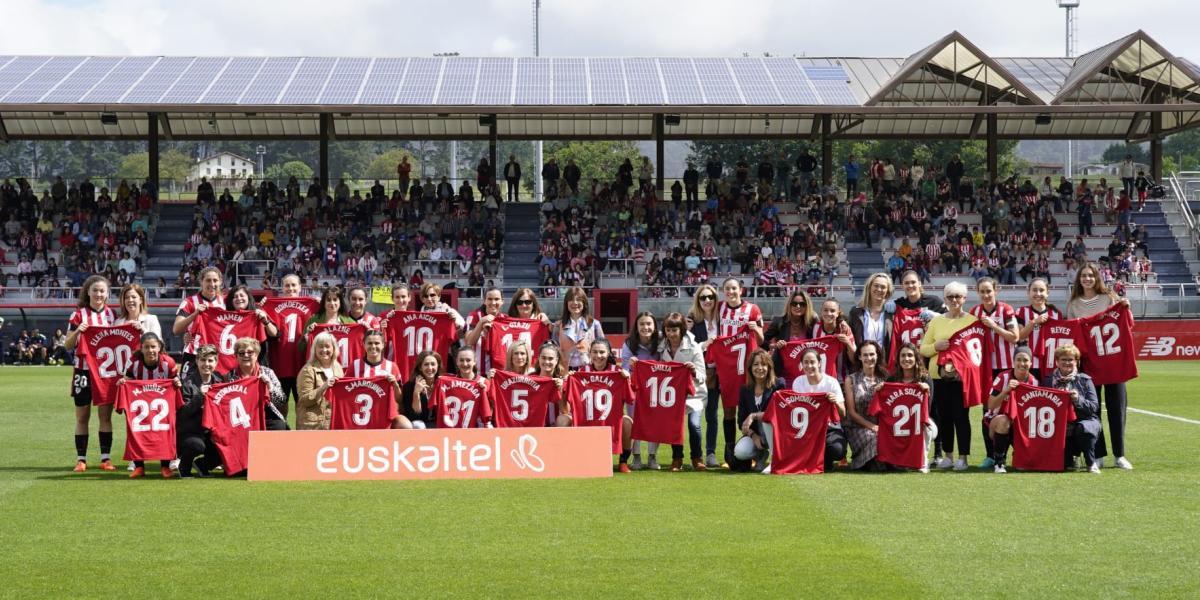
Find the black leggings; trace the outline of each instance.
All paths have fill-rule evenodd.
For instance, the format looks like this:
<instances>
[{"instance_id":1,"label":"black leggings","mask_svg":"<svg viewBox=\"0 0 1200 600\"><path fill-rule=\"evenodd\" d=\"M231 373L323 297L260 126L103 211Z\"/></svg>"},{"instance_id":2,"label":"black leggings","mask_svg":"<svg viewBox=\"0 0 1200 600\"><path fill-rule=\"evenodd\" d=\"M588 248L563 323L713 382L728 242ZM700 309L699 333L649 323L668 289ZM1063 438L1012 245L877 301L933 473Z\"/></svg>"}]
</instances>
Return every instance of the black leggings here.
<instances>
[{"instance_id":1,"label":"black leggings","mask_svg":"<svg viewBox=\"0 0 1200 600\"><path fill-rule=\"evenodd\" d=\"M1115 457L1125 457L1125 450L1124 439L1127 403L1126 387L1125 383L1099 385L1097 391L1101 401L1097 417L1100 418L1101 414L1106 411L1108 415L1108 435L1111 440L1111 454ZM1095 454L1097 458L1102 458L1110 454L1105 438L1103 429L1098 438Z\"/></svg>"},{"instance_id":2,"label":"black leggings","mask_svg":"<svg viewBox=\"0 0 1200 600\"><path fill-rule=\"evenodd\" d=\"M210 437L207 433L202 435L192 434L179 437L177 444L177 450L180 460L179 471L185 476L189 476L194 464L203 471L207 472L221 463L220 453L212 442Z\"/></svg>"},{"instance_id":3,"label":"black leggings","mask_svg":"<svg viewBox=\"0 0 1200 600\"><path fill-rule=\"evenodd\" d=\"M295 376L288 378L279 378L285 401L281 407L281 413L286 418L289 413L289 405L293 400L298 404L299 398L297 388L297 380Z\"/></svg>"},{"instance_id":4,"label":"black leggings","mask_svg":"<svg viewBox=\"0 0 1200 600\"><path fill-rule=\"evenodd\" d=\"M721 401L719 388L707 389L707 402L704 413L705 429L705 449L707 454L715 454L716 450L718 435L718 412L720 408ZM733 440L725 439L726 445L730 445Z\"/></svg>"},{"instance_id":5,"label":"black leggings","mask_svg":"<svg viewBox=\"0 0 1200 600\"><path fill-rule=\"evenodd\" d=\"M963 406L962 381L935 379L933 401L937 407L937 417L938 433L937 444L942 450L944 455L948 457L953 453L955 438L957 438L960 455L970 455L971 429L968 409Z\"/></svg>"}]
</instances>

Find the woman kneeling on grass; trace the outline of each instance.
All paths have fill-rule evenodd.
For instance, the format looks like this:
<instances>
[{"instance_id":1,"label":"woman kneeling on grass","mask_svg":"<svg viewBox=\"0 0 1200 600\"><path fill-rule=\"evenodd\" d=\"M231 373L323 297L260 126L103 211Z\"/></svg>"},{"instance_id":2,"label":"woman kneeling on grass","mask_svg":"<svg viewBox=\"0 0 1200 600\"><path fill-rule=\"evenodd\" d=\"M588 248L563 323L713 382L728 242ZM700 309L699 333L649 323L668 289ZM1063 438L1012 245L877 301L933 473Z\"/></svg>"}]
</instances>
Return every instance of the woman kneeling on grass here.
<instances>
[{"instance_id":1,"label":"woman kneeling on grass","mask_svg":"<svg viewBox=\"0 0 1200 600\"><path fill-rule=\"evenodd\" d=\"M801 364L805 374L793 381L793 390L802 393L824 393L830 402L835 404L840 418L845 419L846 411L842 388L835 378L825 373L821 366L821 353L815 348L806 348L801 355ZM841 424L831 423L827 425L824 462L824 472L831 472L835 463L845 458L847 449L847 438Z\"/></svg>"},{"instance_id":2,"label":"woman kneeling on grass","mask_svg":"<svg viewBox=\"0 0 1200 600\"><path fill-rule=\"evenodd\" d=\"M173 379L176 387L180 387L180 383L177 377L178 371L174 362L163 350L163 344L158 335L152 332L145 332L140 339L140 349L134 353L129 367L126 372L117 382L118 387L127 381L134 380ZM178 464L175 460L161 460L161 473L163 478L172 478L176 473L172 467L172 463ZM130 478L141 478L145 476L144 461L140 460L133 460Z\"/></svg>"},{"instance_id":3,"label":"woman kneeling on grass","mask_svg":"<svg viewBox=\"0 0 1200 600\"><path fill-rule=\"evenodd\" d=\"M771 453L772 435L772 425L761 420L773 394L780 388L774 370L774 362L767 350L757 349L751 353L745 385L740 389L737 419L740 423L743 436L736 444L727 460L733 470L753 470L761 472L765 469Z\"/></svg>"},{"instance_id":4,"label":"woman kneeling on grass","mask_svg":"<svg viewBox=\"0 0 1200 600\"><path fill-rule=\"evenodd\" d=\"M992 458L994 462L993 469L995 473L1006 473L1007 451L1012 442L1011 419L1003 413L1003 408L1011 393L1019 384L1037 385L1037 379L1031 374L1032 354L1027 347L1022 346L1015 351L1013 359L1014 369L1010 372L1003 372L994 379L983 421L985 431L992 439Z\"/></svg>"}]
</instances>

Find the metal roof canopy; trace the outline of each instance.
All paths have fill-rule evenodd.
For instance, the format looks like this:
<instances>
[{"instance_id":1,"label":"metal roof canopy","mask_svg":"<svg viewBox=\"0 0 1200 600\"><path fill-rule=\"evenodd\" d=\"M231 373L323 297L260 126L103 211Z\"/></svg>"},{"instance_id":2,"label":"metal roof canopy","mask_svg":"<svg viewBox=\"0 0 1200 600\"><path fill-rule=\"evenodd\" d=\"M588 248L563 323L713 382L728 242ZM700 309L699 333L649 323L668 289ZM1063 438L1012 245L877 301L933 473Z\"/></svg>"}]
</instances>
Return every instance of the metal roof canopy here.
<instances>
[{"instance_id":1,"label":"metal roof canopy","mask_svg":"<svg viewBox=\"0 0 1200 600\"><path fill-rule=\"evenodd\" d=\"M0 56L0 140L148 139L153 116L161 139L320 139L325 114L329 139L489 139L492 129L479 118L497 114L495 136L504 139L654 139L656 114L680 115L680 124L663 126L661 139L820 137L822 116L831 115L830 137L847 139L908 138L968 139L985 136L987 115L994 115L997 139L1153 139L1200 124L1200 73L1194 64L1173 55L1140 30L1076 58L992 58L956 31L906 58L555 58L97 57ZM101 124L101 114L116 115L116 123Z\"/></svg>"}]
</instances>

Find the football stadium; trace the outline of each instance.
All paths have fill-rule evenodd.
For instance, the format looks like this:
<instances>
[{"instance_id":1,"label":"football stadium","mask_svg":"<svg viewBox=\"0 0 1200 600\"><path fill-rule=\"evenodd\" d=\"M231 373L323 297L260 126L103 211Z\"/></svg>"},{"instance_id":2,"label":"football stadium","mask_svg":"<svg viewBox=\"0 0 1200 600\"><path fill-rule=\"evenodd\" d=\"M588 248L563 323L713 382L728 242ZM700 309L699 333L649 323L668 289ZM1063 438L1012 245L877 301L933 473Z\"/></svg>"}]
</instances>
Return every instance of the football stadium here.
<instances>
[{"instance_id":1,"label":"football stadium","mask_svg":"<svg viewBox=\"0 0 1200 600\"><path fill-rule=\"evenodd\" d=\"M1190 28L1200 9L1182 1L1138 11L1101 0L970 6L932 0L897 21L892 4L869 0L852 16L833 3L753 3L470 1L421 8L352 1L333 9L214 1L208 5L30 0L0 48L0 545L6 549L0 597L560 596L775 597L1198 597L1197 451L1200 428L1200 67ZM63 31L109 29L118 22L132 34L63 38Z\"/></svg>"}]
</instances>

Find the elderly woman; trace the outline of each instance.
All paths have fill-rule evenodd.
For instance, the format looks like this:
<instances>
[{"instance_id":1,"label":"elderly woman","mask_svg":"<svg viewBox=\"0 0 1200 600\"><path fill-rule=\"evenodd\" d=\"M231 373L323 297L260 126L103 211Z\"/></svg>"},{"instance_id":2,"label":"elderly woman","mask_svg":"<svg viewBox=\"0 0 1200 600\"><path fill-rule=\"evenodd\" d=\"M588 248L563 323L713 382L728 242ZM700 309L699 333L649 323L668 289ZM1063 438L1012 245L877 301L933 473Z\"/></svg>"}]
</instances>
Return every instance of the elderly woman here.
<instances>
[{"instance_id":1,"label":"elderly woman","mask_svg":"<svg viewBox=\"0 0 1200 600\"><path fill-rule=\"evenodd\" d=\"M261 344L253 338L239 338L234 345L234 350L238 365L223 376L226 380L231 381L247 377L254 377L260 379L267 387L269 401L265 405L265 422L267 430L287 430L288 426L286 418L282 411L286 400L281 383L273 370L258 363L261 350Z\"/></svg>"},{"instance_id":2,"label":"elderly woman","mask_svg":"<svg viewBox=\"0 0 1200 600\"><path fill-rule=\"evenodd\" d=\"M694 393L686 399L685 404L691 465L694 471L704 471L707 467L702 459L701 448L701 418L707 397L705 382L706 373L704 354L687 329L683 315L677 312L672 312L667 315L663 323L663 338L658 347L658 359L665 361L672 361L687 364L692 373L692 382L694 386ZM672 445L672 455L671 472L682 472L683 454L683 445Z\"/></svg>"},{"instance_id":3,"label":"elderly woman","mask_svg":"<svg viewBox=\"0 0 1200 600\"><path fill-rule=\"evenodd\" d=\"M298 430L328 429L330 424L331 410L324 394L326 390L344 375L338 356L336 340L333 335L326 331L315 335L308 359L297 375L298 407L296 426Z\"/></svg>"},{"instance_id":4,"label":"elderly woman","mask_svg":"<svg viewBox=\"0 0 1200 600\"><path fill-rule=\"evenodd\" d=\"M1076 417L1068 426L1066 439L1065 464L1067 469L1074 469L1076 455L1082 453L1090 473L1101 474L1099 461L1096 456L1096 447L1101 435L1101 424L1099 416L1100 405L1096 390L1091 378L1079 370L1080 351L1073 345L1066 345L1056 348L1054 355L1056 368L1043 379L1043 386L1066 390L1070 391Z\"/></svg>"},{"instance_id":5,"label":"elderly woman","mask_svg":"<svg viewBox=\"0 0 1200 600\"><path fill-rule=\"evenodd\" d=\"M967 470L971 439L971 433L968 409L964 405L963 383L952 370L938 369L938 355L949 348L949 338L962 329L975 323L978 318L962 310L968 290L964 284L954 281L944 287L944 299L948 311L930 320L920 346L921 355L929 359L928 370L933 380L933 412L937 414L938 444L944 455L937 463L937 469ZM959 457L957 461L952 461L955 438L959 446Z\"/></svg>"}]
</instances>

